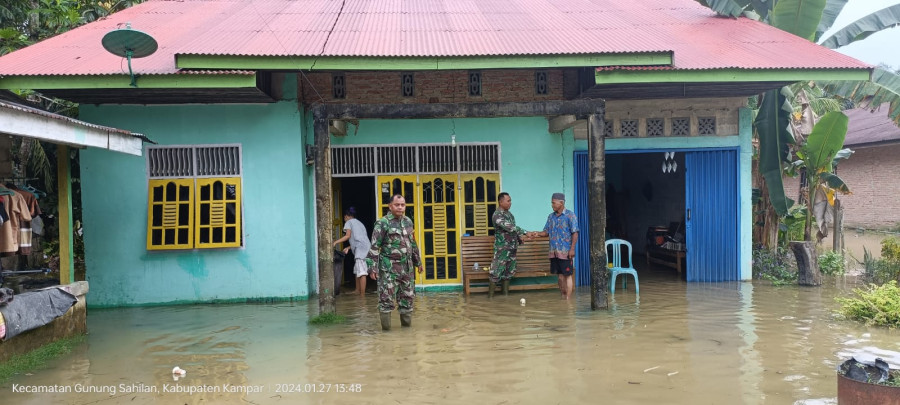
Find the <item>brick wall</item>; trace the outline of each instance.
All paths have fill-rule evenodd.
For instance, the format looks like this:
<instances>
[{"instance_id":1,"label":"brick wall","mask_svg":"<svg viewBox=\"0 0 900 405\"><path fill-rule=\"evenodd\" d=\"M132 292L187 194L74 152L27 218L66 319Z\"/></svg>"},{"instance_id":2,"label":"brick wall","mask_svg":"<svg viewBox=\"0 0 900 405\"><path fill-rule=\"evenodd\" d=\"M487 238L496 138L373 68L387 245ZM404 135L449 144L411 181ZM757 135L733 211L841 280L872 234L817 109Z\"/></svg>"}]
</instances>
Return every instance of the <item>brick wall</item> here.
<instances>
[{"instance_id":1,"label":"brick wall","mask_svg":"<svg viewBox=\"0 0 900 405\"><path fill-rule=\"evenodd\" d=\"M839 197L844 208L844 224L848 227L860 227L870 229L888 229L900 226L900 180L900 145L890 145L855 149L851 147L855 152L850 159L840 162L837 173L848 185L853 194ZM796 200L798 193L798 178L785 178L785 189L788 197Z\"/></svg>"},{"instance_id":2,"label":"brick wall","mask_svg":"<svg viewBox=\"0 0 900 405\"><path fill-rule=\"evenodd\" d=\"M554 100L564 100L564 72L560 69L548 69L548 95L535 95L535 70L481 70L482 78L482 94L478 96L468 96L468 71L463 70L443 71L414 71L414 97L403 97L401 91L401 72L394 71L382 72L345 72L346 98L336 100L332 95L332 73L306 73L299 77L301 99L307 104L316 102L335 103L394 103L398 104L425 103L507 102Z\"/></svg>"}]
</instances>

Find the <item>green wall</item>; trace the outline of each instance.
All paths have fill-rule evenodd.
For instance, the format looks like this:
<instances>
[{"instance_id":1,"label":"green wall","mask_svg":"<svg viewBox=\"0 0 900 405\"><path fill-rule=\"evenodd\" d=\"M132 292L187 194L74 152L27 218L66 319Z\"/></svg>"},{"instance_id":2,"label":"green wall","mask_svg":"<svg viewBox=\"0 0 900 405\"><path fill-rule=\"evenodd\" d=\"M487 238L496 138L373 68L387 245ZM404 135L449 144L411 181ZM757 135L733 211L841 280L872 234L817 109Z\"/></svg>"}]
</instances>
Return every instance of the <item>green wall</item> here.
<instances>
[{"instance_id":1,"label":"green wall","mask_svg":"<svg viewBox=\"0 0 900 405\"><path fill-rule=\"evenodd\" d=\"M87 304L94 307L170 303L304 298L309 295L308 258L309 217L305 215L309 198L305 197L307 170L303 157L303 119L291 92L297 82L285 83L287 100L272 104L246 105L100 106L81 105L81 119L142 133L161 145L183 145L241 143L243 156L243 248L153 252L146 251L147 203L146 159L97 149L82 150L80 158L87 279L92 284Z\"/></svg>"},{"instance_id":2,"label":"green wall","mask_svg":"<svg viewBox=\"0 0 900 405\"><path fill-rule=\"evenodd\" d=\"M518 225L529 230L541 230L551 210L550 199L553 192L564 192L570 200L573 196L573 151L574 143L571 130L562 135L548 133L548 120L542 116L519 118L437 119L409 120L362 120L358 128L352 126L348 129L349 135L342 137L332 137L332 146L365 144L432 143L450 144L451 136L455 134L457 143L474 142L500 142L501 166L501 190L510 193L513 202L511 210L516 217ZM574 203L570 203L569 208L574 207Z\"/></svg>"}]
</instances>

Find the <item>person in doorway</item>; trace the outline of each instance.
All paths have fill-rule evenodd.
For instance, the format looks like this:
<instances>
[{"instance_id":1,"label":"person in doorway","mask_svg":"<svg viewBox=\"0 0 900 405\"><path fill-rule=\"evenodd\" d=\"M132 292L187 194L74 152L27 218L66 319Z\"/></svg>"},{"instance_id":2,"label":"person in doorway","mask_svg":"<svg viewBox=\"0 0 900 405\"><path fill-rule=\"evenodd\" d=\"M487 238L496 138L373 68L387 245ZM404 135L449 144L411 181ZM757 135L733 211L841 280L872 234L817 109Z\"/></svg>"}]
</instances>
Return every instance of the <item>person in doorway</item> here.
<instances>
[{"instance_id":1,"label":"person in doorway","mask_svg":"<svg viewBox=\"0 0 900 405\"><path fill-rule=\"evenodd\" d=\"M343 229L345 233L344 236L334 242L333 245L337 246L344 242L349 240L350 246L342 250L345 254L352 250L355 259L353 269L356 282L354 294L361 296L365 296L366 284L366 278L368 274L368 268L366 261L370 247L370 241L364 224L356 219L356 208L351 206L349 209L345 210L343 218L345 222Z\"/></svg>"},{"instance_id":2,"label":"person in doorway","mask_svg":"<svg viewBox=\"0 0 900 405\"><path fill-rule=\"evenodd\" d=\"M390 201L388 214L376 221L374 226L368 258L372 261L368 271L371 278L377 280L379 299L378 307L382 329L390 330L390 316L396 305L399 309L402 326L411 326L411 318L415 293L413 268L418 268L419 273L424 272L419 249L414 237L413 222L405 215L406 205L405 198L401 195L394 195Z\"/></svg>"},{"instance_id":3,"label":"person in doorway","mask_svg":"<svg viewBox=\"0 0 900 405\"><path fill-rule=\"evenodd\" d=\"M511 206L511 198L508 193L503 192L498 195L498 208L491 217L495 232L494 254L491 266L489 284L488 297L492 298L498 282L502 284L502 291L504 296L508 295L510 279L515 275L517 261L516 257L518 246L523 243L522 237L527 232L516 225L514 216L509 210Z\"/></svg>"},{"instance_id":4,"label":"person in doorway","mask_svg":"<svg viewBox=\"0 0 900 405\"><path fill-rule=\"evenodd\" d=\"M563 300L571 298L574 290L573 276L574 272L573 260L579 231L576 215L565 207L565 195L561 193L553 193L551 200L551 204L553 211L549 216L542 232L529 232L528 237L543 236L549 236L549 251L551 274L558 274L558 283Z\"/></svg>"}]
</instances>

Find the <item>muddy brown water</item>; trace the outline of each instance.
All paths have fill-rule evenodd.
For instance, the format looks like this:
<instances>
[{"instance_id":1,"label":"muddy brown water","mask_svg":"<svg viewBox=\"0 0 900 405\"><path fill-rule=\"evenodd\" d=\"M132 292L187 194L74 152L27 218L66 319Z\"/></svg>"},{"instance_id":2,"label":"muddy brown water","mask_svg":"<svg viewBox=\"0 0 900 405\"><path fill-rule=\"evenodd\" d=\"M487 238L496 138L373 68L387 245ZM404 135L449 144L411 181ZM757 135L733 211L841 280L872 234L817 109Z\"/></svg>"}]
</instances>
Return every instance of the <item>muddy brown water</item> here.
<instances>
[{"instance_id":1,"label":"muddy brown water","mask_svg":"<svg viewBox=\"0 0 900 405\"><path fill-rule=\"evenodd\" d=\"M338 312L349 317L347 324L321 327L307 325L307 318L316 311L317 303L180 306L89 310L87 342L70 354L42 369L0 385L0 404L291 404L295 403L374 404L560 404L585 403L624 404L832 404L836 402L836 366L853 354L867 360L878 356L900 366L900 331L871 327L834 317L835 297L848 295L854 279L831 280L820 288L775 287L762 283L685 283L668 274L642 273L639 303L631 284L625 292L618 287L608 310L591 312L589 290L580 286L575 301L561 301L556 291L518 292L489 301L483 293L467 297L456 292L418 294L412 328L399 328L399 316L394 312L394 330L383 334L376 318L374 293L360 299L347 294L337 297ZM187 370L186 376L175 382L171 371L175 365ZM55 389L69 392L22 392Z\"/></svg>"}]
</instances>

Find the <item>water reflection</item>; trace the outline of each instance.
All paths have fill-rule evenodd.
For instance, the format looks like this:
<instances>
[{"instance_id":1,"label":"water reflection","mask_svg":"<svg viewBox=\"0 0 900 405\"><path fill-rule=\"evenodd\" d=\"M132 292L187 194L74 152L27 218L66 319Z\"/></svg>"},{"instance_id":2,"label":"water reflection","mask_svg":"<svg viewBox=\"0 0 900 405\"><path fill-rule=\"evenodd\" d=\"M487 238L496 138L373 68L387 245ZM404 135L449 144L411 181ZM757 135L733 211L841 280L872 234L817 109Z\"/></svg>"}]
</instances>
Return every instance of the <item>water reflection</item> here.
<instances>
[{"instance_id":1,"label":"water reflection","mask_svg":"<svg viewBox=\"0 0 900 405\"><path fill-rule=\"evenodd\" d=\"M86 344L49 369L18 377L0 387L4 404L88 403L256 403L516 403L667 403L832 404L836 395L835 367L844 357L880 357L900 366L900 342L897 331L867 327L833 317L835 295L846 294L853 283L833 283L820 288L774 287L763 284L739 283L685 284L673 278L641 274L642 292L639 302L632 289L615 292L608 311L591 312L588 290L580 289L573 303L559 300L557 291L516 293L490 301L482 294L466 297L459 293L426 293L418 297L412 326L382 333L375 312L376 297L338 296L338 311L349 318L347 325L311 327L305 323L318 303L271 305L221 305L91 310L88 317L89 336ZM61 386L116 387L118 392L12 393L13 384L31 387ZM175 383L171 371L175 365L187 370L187 375ZM189 387L213 387L212 392L183 392ZM182 392L163 392L166 387L182 387Z\"/></svg>"}]
</instances>

